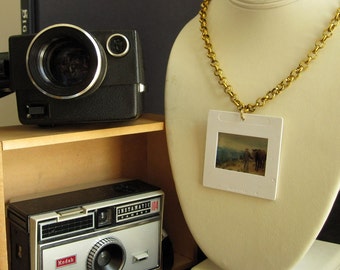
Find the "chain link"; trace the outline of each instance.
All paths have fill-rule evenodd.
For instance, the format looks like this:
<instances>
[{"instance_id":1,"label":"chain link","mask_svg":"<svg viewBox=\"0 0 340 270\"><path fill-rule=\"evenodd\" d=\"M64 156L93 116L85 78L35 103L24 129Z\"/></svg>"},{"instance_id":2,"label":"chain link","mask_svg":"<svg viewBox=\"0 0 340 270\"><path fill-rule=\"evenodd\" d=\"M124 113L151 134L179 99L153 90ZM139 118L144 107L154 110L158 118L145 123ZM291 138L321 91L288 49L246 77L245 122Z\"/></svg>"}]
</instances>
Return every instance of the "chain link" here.
<instances>
[{"instance_id":1,"label":"chain link","mask_svg":"<svg viewBox=\"0 0 340 270\"><path fill-rule=\"evenodd\" d=\"M314 47L300 63L295 69L290 72L290 74L271 90L267 92L264 96L259 98L252 104L244 104L238 97L233 88L224 75L223 70L221 69L219 61L217 59L216 54L211 43L207 25L207 12L209 4L212 0L204 0L201 5L200 16L200 28L207 52L207 55L210 60L210 64L213 68L214 74L218 79L218 83L222 86L225 94L228 95L233 103L241 113L242 119L244 113L252 113L259 107L263 106L269 101L273 99L290 86L292 82L298 78L302 72L306 70L311 62L317 57L319 50L323 48L327 40L332 36L334 31L340 20L340 8L337 9L336 14L331 20L329 26L325 29L321 38L315 42Z\"/></svg>"}]
</instances>

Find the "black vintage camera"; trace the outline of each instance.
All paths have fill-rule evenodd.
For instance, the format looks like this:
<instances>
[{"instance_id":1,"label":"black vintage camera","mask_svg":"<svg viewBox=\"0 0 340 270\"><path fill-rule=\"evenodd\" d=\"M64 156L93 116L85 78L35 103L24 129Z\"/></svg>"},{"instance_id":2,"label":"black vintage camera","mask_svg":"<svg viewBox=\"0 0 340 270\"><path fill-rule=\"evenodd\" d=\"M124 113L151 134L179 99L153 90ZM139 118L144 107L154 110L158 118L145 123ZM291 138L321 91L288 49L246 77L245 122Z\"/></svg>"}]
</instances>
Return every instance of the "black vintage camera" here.
<instances>
[{"instance_id":1,"label":"black vintage camera","mask_svg":"<svg viewBox=\"0 0 340 270\"><path fill-rule=\"evenodd\" d=\"M24 124L52 125L57 124L119 121L133 119L140 116L142 109L142 94L144 90L144 74L140 42L136 30L98 31L88 32L75 25L65 24L56 24L46 28L35 35L23 35L9 37L9 61L10 89L16 92L19 119Z\"/></svg>"}]
</instances>

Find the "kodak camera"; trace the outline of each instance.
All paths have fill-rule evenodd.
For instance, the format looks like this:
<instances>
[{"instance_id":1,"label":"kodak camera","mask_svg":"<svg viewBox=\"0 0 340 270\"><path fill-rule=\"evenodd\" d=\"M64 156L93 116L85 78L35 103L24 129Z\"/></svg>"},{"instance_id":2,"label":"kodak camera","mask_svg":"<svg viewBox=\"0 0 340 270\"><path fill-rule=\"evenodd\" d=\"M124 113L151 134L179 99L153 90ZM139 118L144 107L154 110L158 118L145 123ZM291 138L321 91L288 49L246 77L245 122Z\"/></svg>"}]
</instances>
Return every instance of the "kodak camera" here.
<instances>
[{"instance_id":1,"label":"kodak camera","mask_svg":"<svg viewBox=\"0 0 340 270\"><path fill-rule=\"evenodd\" d=\"M161 242L164 196L163 192L158 188L138 180L129 180L124 182L28 200L9 203L7 210L10 233L10 260L11 270L69 270L73 269L82 270L136 270L159 269L161 264Z\"/></svg>"},{"instance_id":2,"label":"kodak camera","mask_svg":"<svg viewBox=\"0 0 340 270\"><path fill-rule=\"evenodd\" d=\"M133 30L120 30L88 32L77 26L69 24L57 24L48 27L34 35L25 35L13 36L9 38L9 59L10 89L16 92L19 119L24 124L52 125L56 124L102 122L120 121L138 118L142 110L142 96L145 86L141 47L137 32Z\"/></svg>"}]
</instances>

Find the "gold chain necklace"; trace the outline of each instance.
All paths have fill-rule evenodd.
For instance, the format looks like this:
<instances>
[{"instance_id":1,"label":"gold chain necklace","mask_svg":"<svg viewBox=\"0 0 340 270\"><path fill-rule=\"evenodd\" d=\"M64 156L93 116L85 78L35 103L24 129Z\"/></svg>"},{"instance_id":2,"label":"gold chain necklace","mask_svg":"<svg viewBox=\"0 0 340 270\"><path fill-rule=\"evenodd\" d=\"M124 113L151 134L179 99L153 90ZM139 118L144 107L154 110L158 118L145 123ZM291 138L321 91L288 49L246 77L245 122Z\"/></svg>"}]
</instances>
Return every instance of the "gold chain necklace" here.
<instances>
[{"instance_id":1,"label":"gold chain necklace","mask_svg":"<svg viewBox=\"0 0 340 270\"><path fill-rule=\"evenodd\" d=\"M231 100L241 114L241 117L244 121L244 113L252 113L258 108L264 106L266 102L271 100L281 93L285 89L290 86L293 81L297 79L302 72L307 69L310 63L317 57L319 50L323 48L328 38L332 36L334 30L338 24L340 19L340 8L337 9L336 14L331 20L327 28L323 32L322 37L316 41L314 47L300 63L296 68L292 70L288 76L279 83L271 90L267 92L264 96L257 99L255 103L251 104L244 104L238 97L233 88L224 75L217 58L211 42L207 26L207 14L208 6L211 0L204 0L201 5L200 16L200 28L207 52L207 55L210 60L210 64L214 69L214 75L218 78L218 82L223 88L224 93L229 96Z\"/></svg>"}]
</instances>

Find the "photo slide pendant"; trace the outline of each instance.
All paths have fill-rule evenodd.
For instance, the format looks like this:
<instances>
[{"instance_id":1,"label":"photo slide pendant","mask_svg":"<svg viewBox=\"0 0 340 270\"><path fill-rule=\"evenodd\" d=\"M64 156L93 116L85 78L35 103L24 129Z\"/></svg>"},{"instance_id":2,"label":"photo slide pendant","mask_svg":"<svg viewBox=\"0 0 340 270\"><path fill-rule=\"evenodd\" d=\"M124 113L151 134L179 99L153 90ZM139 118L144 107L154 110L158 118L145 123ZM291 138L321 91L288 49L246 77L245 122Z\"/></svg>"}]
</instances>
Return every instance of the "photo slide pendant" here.
<instances>
[{"instance_id":1,"label":"photo slide pendant","mask_svg":"<svg viewBox=\"0 0 340 270\"><path fill-rule=\"evenodd\" d=\"M283 119L279 117L247 114L245 121L240 119L240 114L232 112L210 110L208 118L203 178L203 186L208 187L271 200L275 200L277 192L283 124Z\"/></svg>"}]
</instances>

